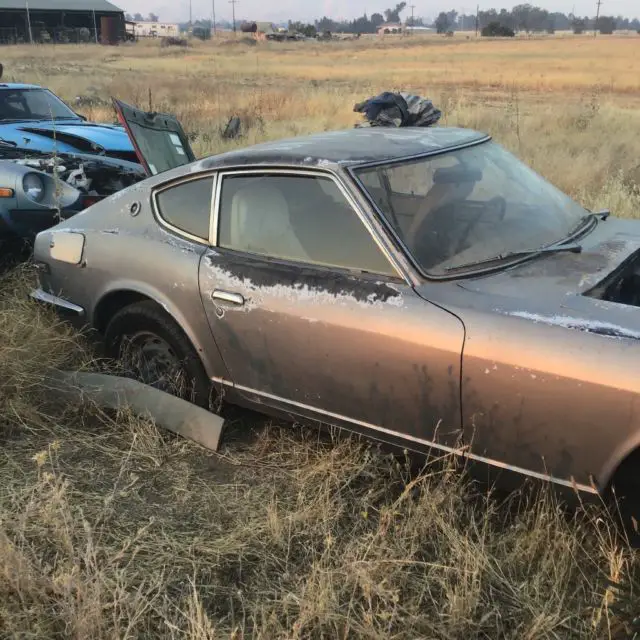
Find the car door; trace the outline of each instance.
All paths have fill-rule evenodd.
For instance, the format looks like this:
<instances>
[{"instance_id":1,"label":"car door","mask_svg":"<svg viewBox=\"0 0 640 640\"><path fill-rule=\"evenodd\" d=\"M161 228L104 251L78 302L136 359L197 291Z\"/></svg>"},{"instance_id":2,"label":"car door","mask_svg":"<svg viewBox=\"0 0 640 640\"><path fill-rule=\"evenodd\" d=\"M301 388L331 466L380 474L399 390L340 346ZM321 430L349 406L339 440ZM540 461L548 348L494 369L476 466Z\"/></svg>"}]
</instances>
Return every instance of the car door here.
<instances>
[{"instance_id":1,"label":"car door","mask_svg":"<svg viewBox=\"0 0 640 640\"><path fill-rule=\"evenodd\" d=\"M375 240L371 220L361 211L335 177L318 172L287 171L245 171L226 172L219 176L217 198L217 246L204 254L200 269L200 290L210 326L229 372L229 380L220 380L250 398L331 423L358 426L420 442L453 446L460 434L460 362L464 329L457 317L418 297L393 265L393 258Z\"/></svg>"}]
</instances>

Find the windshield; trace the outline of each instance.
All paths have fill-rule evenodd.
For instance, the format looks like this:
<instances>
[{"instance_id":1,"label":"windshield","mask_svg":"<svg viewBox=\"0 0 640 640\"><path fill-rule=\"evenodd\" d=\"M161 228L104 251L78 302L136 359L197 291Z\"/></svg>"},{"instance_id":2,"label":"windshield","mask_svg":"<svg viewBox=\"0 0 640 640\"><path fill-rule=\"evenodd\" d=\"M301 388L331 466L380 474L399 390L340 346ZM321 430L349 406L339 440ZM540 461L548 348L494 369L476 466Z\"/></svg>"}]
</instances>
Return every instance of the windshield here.
<instances>
[{"instance_id":1,"label":"windshield","mask_svg":"<svg viewBox=\"0 0 640 640\"><path fill-rule=\"evenodd\" d=\"M358 171L357 176L390 224L425 272L442 275L457 267L509 253L536 249L562 240L576 230L588 212L496 143L487 142L475 146L405 163L379 166Z\"/></svg>"},{"instance_id":2,"label":"windshield","mask_svg":"<svg viewBox=\"0 0 640 640\"><path fill-rule=\"evenodd\" d=\"M64 119L79 119L78 115L74 112L50 91L43 89L28 89L10 90L2 89L0 93L0 123L10 121L45 121Z\"/></svg>"}]
</instances>

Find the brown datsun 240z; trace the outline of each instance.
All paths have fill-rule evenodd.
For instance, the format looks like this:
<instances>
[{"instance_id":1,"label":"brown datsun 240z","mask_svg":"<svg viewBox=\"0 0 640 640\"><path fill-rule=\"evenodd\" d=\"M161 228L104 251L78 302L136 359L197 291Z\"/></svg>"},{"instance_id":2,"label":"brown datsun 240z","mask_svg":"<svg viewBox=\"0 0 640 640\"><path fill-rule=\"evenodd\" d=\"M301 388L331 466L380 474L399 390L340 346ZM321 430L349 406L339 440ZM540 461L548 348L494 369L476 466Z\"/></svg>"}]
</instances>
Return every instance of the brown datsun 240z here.
<instances>
[{"instance_id":1,"label":"brown datsun 240z","mask_svg":"<svg viewBox=\"0 0 640 640\"><path fill-rule=\"evenodd\" d=\"M224 400L275 414L337 425L415 450L433 449L456 453L511 478L534 477L589 494L609 493L613 486L637 502L640 497L640 376L640 223L586 210L482 133L458 128L358 128L262 144L196 161L184 132L174 117L141 112L120 102L116 106L149 177L37 236L34 249L41 285L31 294L101 333L110 355L123 358L144 381L162 387L181 377L193 402L208 404L212 390L224 390Z\"/></svg>"}]
</instances>

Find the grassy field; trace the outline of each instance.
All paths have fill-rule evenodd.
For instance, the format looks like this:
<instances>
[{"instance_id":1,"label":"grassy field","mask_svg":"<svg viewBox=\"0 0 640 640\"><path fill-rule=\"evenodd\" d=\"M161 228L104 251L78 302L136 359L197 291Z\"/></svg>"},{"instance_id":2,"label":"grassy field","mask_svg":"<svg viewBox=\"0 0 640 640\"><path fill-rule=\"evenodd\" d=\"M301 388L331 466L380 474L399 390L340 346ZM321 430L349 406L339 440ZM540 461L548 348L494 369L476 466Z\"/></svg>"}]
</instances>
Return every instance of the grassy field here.
<instances>
[{"instance_id":1,"label":"grassy field","mask_svg":"<svg viewBox=\"0 0 640 640\"><path fill-rule=\"evenodd\" d=\"M435 461L417 472L409 460L395 458L342 434L268 423L256 416L232 414L220 455L168 436L144 420L64 404L49 394L42 380L47 367L91 366L91 354L80 337L23 298L32 277L27 267L6 275L0 284L0 638L322 638L629 638L631 620L640 613L640 563L595 507L568 513L549 496L499 498L473 485L446 460ZM239 143L222 143L219 132L231 115L242 116L247 142L354 125L353 103L384 90L407 90L431 97L444 113L443 122L485 130L589 207L610 207L617 216L640 216L640 37L523 39L508 42L434 38L322 44L199 44L185 51L161 49L154 42L116 48L62 46L0 49L6 79L46 84L71 103L77 95L107 100L112 95L142 106L177 113L193 139L197 154L212 153ZM114 120L107 105L80 108L90 118ZM610 580L633 590L623 597L609 585Z\"/></svg>"}]
</instances>

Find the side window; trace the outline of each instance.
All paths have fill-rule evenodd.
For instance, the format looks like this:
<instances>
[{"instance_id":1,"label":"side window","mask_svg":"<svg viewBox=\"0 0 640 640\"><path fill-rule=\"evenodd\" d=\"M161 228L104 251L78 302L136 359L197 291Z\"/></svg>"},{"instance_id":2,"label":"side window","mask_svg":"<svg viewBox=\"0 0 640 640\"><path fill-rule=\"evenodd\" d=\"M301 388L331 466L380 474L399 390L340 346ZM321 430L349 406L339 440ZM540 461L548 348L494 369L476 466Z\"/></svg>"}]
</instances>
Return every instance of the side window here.
<instances>
[{"instance_id":1,"label":"side window","mask_svg":"<svg viewBox=\"0 0 640 640\"><path fill-rule=\"evenodd\" d=\"M213 183L213 176L209 177L188 181L169 188L158 193L156 201L158 212L162 220L178 230L206 241L209 239L209 233Z\"/></svg>"},{"instance_id":2,"label":"side window","mask_svg":"<svg viewBox=\"0 0 640 640\"><path fill-rule=\"evenodd\" d=\"M19 93L11 93L7 91L0 91L0 119L11 119L29 115L28 114L25 101Z\"/></svg>"},{"instance_id":3,"label":"side window","mask_svg":"<svg viewBox=\"0 0 640 640\"><path fill-rule=\"evenodd\" d=\"M244 252L282 259L390 275L398 275L333 180L322 177L271 174L228 176L223 179L219 219L219 246Z\"/></svg>"}]
</instances>

